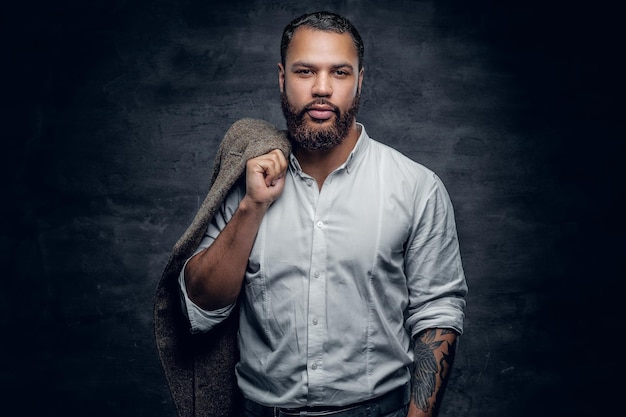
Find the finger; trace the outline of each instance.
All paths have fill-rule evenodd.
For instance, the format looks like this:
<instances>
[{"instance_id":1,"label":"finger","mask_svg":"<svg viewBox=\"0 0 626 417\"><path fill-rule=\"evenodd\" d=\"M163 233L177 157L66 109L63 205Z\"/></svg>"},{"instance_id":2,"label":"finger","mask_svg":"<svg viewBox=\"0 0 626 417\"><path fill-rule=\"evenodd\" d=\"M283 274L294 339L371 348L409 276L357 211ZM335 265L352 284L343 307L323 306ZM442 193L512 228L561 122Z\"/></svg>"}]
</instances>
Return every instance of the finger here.
<instances>
[{"instance_id":1,"label":"finger","mask_svg":"<svg viewBox=\"0 0 626 417\"><path fill-rule=\"evenodd\" d=\"M252 159L248 161L248 170L251 172L262 175L266 186L274 185L276 181L284 176L288 165L283 153L279 150L274 150L268 153Z\"/></svg>"},{"instance_id":2,"label":"finger","mask_svg":"<svg viewBox=\"0 0 626 417\"><path fill-rule=\"evenodd\" d=\"M282 174L280 170L280 165L279 165L278 161L273 158L272 158L269 163L271 168L268 170L265 178L267 187L273 186L277 183L275 182L280 178Z\"/></svg>"},{"instance_id":3,"label":"finger","mask_svg":"<svg viewBox=\"0 0 626 417\"><path fill-rule=\"evenodd\" d=\"M258 158L250 162L250 167L253 173L262 175L264 183L267 187L271 186L278 176L278 172L277 163L271 158Z\"/></svg>"},{"instance_id":4,"label":"finger","mask_svg":"<svg viewBox=\"0 0 626 417\"><path fill-rule=\"evenodd\" d=\"M276 166L277 178L279 179L285 176L288 166L286 159L281 150L276 150L275 157L276 155L275 163L276 161Z\"/></svg>"},{"instance_id":5,"label":"finger","mask_svg":"<svg viewBox=\"0 0 626 417\"><path fill-rule=\"evenodd\" d=\"M269 165L271 168L266 171L266 184L269 186L274 186L278 180L284 177L288 166L286 159L283 154L281 150L274 150L268 154Z\"/></svg>"}]
</instances>

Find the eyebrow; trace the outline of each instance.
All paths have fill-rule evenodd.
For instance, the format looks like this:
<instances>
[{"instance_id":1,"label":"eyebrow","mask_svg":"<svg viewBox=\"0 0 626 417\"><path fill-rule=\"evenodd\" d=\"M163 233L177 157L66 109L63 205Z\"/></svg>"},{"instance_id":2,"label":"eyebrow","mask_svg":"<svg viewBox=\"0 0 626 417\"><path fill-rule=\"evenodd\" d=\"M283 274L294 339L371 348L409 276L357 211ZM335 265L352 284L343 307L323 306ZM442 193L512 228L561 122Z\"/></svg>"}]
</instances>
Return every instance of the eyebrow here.
<instances>
[{"instance_id":1,"label":"eyebrow","mask_svg":"<svg viewBox=\"0 0 626 417\"><path fill-rule=\"evenodd\" d=\"M298 67L312 68L316 68L319 66L314 64L301 61L297 61L293 63L292 63L290 67L292 69ZM355 70L351 63L346 62L344 63L340 63L332 65L331 66L332 69L347 68L351 70Z\"/></svg>"}]
</instances>

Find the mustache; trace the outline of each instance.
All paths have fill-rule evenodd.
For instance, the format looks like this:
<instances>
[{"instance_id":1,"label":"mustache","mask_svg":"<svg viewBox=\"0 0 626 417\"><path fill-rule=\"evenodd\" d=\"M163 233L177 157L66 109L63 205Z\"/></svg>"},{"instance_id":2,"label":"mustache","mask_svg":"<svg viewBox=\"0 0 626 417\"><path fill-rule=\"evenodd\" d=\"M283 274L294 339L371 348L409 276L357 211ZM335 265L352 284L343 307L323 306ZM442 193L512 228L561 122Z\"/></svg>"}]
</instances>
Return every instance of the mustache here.
<instances>
[{"instance_id":1,"label":"mustache","mask_svg":"<svg viewBox=\"0 0 626 417\"><path fill-rule=\"evenodd\" d=\"M311 102L304 106L302 110L300 112L300 116L302 116L307 112L313 108L313 107L323 105L331 107L333 112L338 115L340 115L340 109L335 105L325 99L319 99Z\"/></svg>"}]
</instances>

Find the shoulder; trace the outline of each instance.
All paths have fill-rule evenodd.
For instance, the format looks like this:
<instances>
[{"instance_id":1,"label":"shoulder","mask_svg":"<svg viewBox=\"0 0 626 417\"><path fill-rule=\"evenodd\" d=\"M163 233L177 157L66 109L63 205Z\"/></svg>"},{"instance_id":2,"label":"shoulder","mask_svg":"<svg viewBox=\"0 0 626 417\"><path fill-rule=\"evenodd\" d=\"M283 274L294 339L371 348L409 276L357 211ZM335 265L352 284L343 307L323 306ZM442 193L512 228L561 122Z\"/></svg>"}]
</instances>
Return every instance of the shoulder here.
<instances>
[{"instance_id":1,"label":"shoulder","mask_svg":"<svg viewBox=\"0 0 626 417\"><path fill-rule=\"evenodd\" d=\"M380 169L385 173L403 182L408 182L419 188L433 188L441 184L441 181L435 172L421 163L414 160L392 147L374 139L370 138L370 152L372 157L377 159Z\"/></svg>"},{"instance_id":2,"label":"shoulder","mask_svg":"<svg viewBox=\"0 0 626 417\"><path fill-rule=\"evenodd\" d=\"M290 153L290 144L286 136L286 132L278 129L273 125L263 120L250 118L243 118L233 123L227 131L222 145L224 150L245 160L264 154L275 149L281 149L286 156Z\"/></svg>"}]
</instances>

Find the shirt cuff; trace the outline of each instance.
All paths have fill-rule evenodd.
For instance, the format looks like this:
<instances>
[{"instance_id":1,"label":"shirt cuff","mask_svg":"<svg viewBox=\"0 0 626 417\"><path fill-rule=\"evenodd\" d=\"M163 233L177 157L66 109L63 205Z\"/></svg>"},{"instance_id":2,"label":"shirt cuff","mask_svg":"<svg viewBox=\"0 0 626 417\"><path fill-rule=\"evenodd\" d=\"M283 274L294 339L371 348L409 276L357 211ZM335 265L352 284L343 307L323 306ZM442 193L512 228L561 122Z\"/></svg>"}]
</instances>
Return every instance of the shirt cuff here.
<instances>
[{"instance_id":1,"label":"shirt cuff","mask_svg":"<svg viewBox=\"0 0 626 417\"><path fill-rule=\"evenodd\" d=\"M178 283L179 283L183 312L188 319L191 325L190 330L192 334L207 332L226 319L231 313L236 303L231 304L216 310L205 310L198 306L189 298L187 293L184 275L185 268L188 261L187 259L179 275Z\"/></svg>"}]
</instances>

